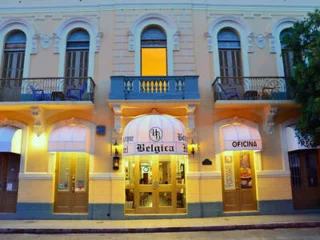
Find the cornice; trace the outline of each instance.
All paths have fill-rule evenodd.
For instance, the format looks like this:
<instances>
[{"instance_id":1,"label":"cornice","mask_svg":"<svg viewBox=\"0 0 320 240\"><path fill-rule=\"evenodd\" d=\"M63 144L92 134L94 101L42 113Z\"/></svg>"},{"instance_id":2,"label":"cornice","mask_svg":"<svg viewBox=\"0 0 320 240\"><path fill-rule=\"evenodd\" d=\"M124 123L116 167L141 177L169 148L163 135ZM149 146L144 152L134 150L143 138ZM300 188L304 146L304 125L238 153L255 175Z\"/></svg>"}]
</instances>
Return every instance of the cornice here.
<instances>
[{"instance_id":1,"label":"cornice","mask_svg":"<svg viewBox=\"0 0 320 240\"><path fill-rule=\"evenodd\" d=\"M212 3L205 1L207 3L192 1L184 1L188 3L182 3L182 0L168 1L157 2L159 3L141 1L133 3L124 1L115 3L101 3L97 1L97 4L87 3L81 3L76 6L70 5L42 6L17 6L17 4L10 4L0 7L0 13L33 13L46 12L50 13L55 12L76 12L81 11L83 12L109 10L122 10L163 9L175 9L221 11L258 11L281 12L308 12L320 7L320 3L316 1L309 1L310 3L297 4L291 3L278 3L276 4L268 3L268 5L262 4L248 4L251 2L241 4L232 2L228 3Z\"/></svg>"}]
</instances>

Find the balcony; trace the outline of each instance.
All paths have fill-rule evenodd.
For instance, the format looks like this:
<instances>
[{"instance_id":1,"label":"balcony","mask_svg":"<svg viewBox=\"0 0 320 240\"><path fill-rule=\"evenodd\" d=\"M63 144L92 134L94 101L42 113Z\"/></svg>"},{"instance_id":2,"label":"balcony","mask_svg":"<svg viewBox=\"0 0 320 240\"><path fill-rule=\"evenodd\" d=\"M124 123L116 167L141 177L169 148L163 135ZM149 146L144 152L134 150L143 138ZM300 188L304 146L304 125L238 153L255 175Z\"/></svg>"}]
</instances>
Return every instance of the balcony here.
<instances>
[{"instance_id":1,"label":"balcony","mask_svg":"<svg viewBox=\"0 0 320 240\"><path fill-rule=\"evenodd\" d=\"M176 100L180 100L184 101L189 100L199 100L200 96L198 88L198 76L134 76L130 77L124 76L111 76L111 89L109 97L109 100L157 100L161 101Z\"/></svg>"},{"instance_id":2,"label":"balcony","mask_svg":"<svg viewBox=\"0 0 320 240\"><path fill-rule=\"evenodd\" d=\"M0 102L12 102L35 101L89 101L94 102L94 95L95 83L91 77L81 78L61 78L33 78L11 79L0 79ZM77 98L71 97L79 90L83 87L86 82L87 86L83 91L83 94ZM38 92L35 94L32 92L32 86ZM38 96L42 95L42 97Z\"/></svg>"},{"instance_id":3,"label":"balcony","mask_svg":"<svg viewBox=\"0 0 320 240\"><path fill-rule=\"evenodd\" d=\"M293 96L289 88L287 83L289 78L285 77L267 77L217 77L212 85L213 95L215 108L230 106L245 107L250 105L250 107L270 104L275 105L289 105L294 106Z\"/></svg>"},{"instance_id":4,"label":"balcony","mask_svg":"<svg viewBox=\"0 0 320 240\"><path fill-rule=\"evenodd\" d=\"M52 108L64 108L69 105L72 109L80 108L86 105L93 105L94 97L95 83L91 77L79 78L63 78L65 77L58 78L45 77L41 78L33 78L11 79L0 79L0 103L1 109L11 109L23 108L23 106L38 105L44 106L48 105Z\"/></svg>"}]
</instances>

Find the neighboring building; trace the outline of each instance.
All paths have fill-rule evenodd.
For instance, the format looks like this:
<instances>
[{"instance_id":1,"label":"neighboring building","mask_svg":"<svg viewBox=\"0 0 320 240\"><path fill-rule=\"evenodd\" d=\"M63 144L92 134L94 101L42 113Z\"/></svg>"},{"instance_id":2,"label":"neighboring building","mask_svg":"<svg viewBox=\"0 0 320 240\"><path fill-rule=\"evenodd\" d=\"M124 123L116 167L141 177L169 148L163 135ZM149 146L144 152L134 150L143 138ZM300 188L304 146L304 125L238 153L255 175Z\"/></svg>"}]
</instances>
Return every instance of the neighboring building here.
<instances>
[{"instance_id":1,"label":"neighboring building","mask_svg":"<svg viewBox=\"0 0 320 240\"><path fill-rule=\"evenodd\" d=\"M0 0L0 24L0 219L120 219L212 217L226 215L283 214L308 210L317 211L320 207L320 151L299 146L294 134L294 126L299 116L299 106L295 104L286 82L292 74L292 52L281 43L282 36L288 33L292 24L320 5L319 0L285 1L270 0L267 5L262 1L212 1L208 0L132 1L73 1L55 0L9 2Z\"/></svg>"}]
</instances>

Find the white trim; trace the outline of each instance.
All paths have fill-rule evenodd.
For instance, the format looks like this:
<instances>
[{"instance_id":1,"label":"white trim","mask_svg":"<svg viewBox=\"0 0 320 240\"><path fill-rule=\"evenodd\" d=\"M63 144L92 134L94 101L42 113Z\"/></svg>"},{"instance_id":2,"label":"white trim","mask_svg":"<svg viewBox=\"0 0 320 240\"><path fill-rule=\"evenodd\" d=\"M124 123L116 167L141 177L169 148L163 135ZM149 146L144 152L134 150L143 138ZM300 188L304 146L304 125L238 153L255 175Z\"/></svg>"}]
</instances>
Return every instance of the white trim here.
<instances>
[{"instance_id":1,"label":"white trim","mask_svg":"<svg viewBox=\"0 0 320 240\"><path fill-rule=\"evenodd\" d=\"M125 180L125 176L124 173L114 173L110 172L112 173L90 173L89 176L89 180L123 180L123 181Z\"/></svg>"},{"instance_id":2,"label":"white trim","mask_svg":"<svg viewBox=\"0 0 320 240\"><path fill-rule=\"evenodd\" d=\"M88 77L94 77L94 68L95 52L99 52L100 40L102 35L99 31L96 23L89 19L82 17L73 17L63 22L58 28L54 34L54 53L59 53L59 68L58 77L64 77L65 65L66 46L67 38L70 32L71 31L76 28L81 28L87 31L90 37L89 55L88 72Z\"/></svg>"},{"instance_id":3,"label":"white trim","mask_svg":"<svg viewBox=\"0 0 320 240\"><path fill-rule=\"evenodd\" d=\"M187 175L187 179L199 179L197 180L202 179L221 179L221 172L219 171L209 171L205 172L188 172Z\"/></svg>"},{"instance_id":4,"label":"white trim","mask_svg":"<svg viewBox=\"0 0 320 240\"><path fill-rule=\"evenodd\" d=\"M263 171L257 172L257 178L279 178L281 177L286 178L290 177L290 171L286 170L265 170Z\"/></svg>"},{"instance_id":5,"label":"white trim","mask_svg":"<svg viewBox=\"0 0 320 240\"><path fill-rule=\"evenodd\" d=\"M30 54L36 54L37 52L37 38L35 34L35 27L25 20L17 18L13 18L6 21L1 24L0 25L0 66L2 66L3 56L3 52L5 40L7 36L11 31L16 30L20 30L25 33L26 37L26 41L25 56L24 63L23 78L27 78L29 77L30 65Z\"/></svg>"},{"instance_id":6,"label":"white trim","mask_svg":"<svg viewBox=\"0 0 320 240\"><path fill-rule=\"evenodd\" d=\"M224 16L216 19L211 23L208 30L208 34L205 35L208 37L208 44L211 43L212 44L211 48L213 52L213 58L214 78L221 76L220 69L220 64L218 50L218 41L217 37L220 30L227 27L232 28L238 33L240 38L241 44L241 54L242 58L243 76L250 76L250 70L249 65L248 52L253 52L252 45L252 37L251 35L252 31L249 27L246 22L244 22L241 18L230 16ZM248 84L245 84L245 88L249 88ZM210 47L209 50L210 52Z\"/></svg>"},{"instance_id":7,"label":"white trim","mask_svg":"<svg viewBox=\"0 0 320 240\"><path fill-rule=\"evenodd\" d=\"M167 38L167 72L168 76L174 76L174 70L173 51L179 49L179 44L175 46L179 40L179 33L175 24L171 19L164 15L156 13L148 13L138 18L133 24L129 32L128 31L129 39L129 51L135 51L135 76L141 76L141 50L140 52L141 42L140 37L142 32L147 26L152 25L157 25L161 27L165 31Z\"/></svg>"},{"instance_id":8,"label":"white trim","mask_svg":"<svg viewBox=\"0 0 320 240\"><path fill-rule=\"evenodd\" d=\"M278 76L284 76L284 69L281 50L280 35L281 31L288 28L292 27L294 23L298 21L298 19L294 18L284 18L280 20L273 26L272 30L272 34L269 38L270 46L270 52L272 53L276 53L277 62L278 70Z\"/></svg>"},{"instance_id":9,"label":"white trim","mask_svg":"<svg viewBox=\"0 0 320 240\"><path fill-rule=\"evenodd\" d=\"M22 180L53 180L53 175L52 173L40 172L28 172L24 173L19 173L19 179Z\"/></svg>"}]
</instances>

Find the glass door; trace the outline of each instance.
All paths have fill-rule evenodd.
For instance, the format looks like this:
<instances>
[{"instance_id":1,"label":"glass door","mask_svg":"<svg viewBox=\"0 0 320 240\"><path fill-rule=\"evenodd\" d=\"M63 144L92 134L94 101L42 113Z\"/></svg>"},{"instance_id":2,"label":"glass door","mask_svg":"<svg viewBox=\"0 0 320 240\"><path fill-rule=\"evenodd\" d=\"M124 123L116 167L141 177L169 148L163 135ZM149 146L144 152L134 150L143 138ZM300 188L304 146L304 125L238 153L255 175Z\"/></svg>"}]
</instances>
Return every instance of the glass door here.
<instances>
[{"instance_id":1,"label":"glass door","mask_svg":"<svg viewBox=\"0 0 320 240\"><path fill-rule=\"evenodd\" d=\"M128 213L147 214L170 213L186 213L185 174L185 160L177 160L175 156L157 155L155 156L149 156L133 157L126 161L126 188L125 192L126 196L125 212Z\"/></svg>"}]
</instances>

